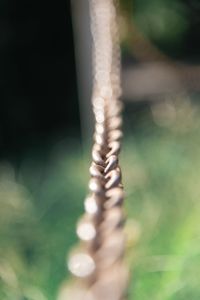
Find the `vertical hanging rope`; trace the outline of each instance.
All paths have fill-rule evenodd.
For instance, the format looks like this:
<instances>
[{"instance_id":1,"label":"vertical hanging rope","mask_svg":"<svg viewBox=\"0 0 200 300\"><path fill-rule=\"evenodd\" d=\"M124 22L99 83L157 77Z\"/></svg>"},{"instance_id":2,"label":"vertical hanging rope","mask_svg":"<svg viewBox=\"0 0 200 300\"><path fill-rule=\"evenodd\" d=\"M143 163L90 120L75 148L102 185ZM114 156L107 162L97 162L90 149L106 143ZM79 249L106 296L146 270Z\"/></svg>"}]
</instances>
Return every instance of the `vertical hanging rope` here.
<instances>
[{"instance_id":1,"label":"vertical hanging rope","mask_svg":"<svg viewBox=\"0 0 200 300\"><path fill-rule=\"evenodd\" d=\"M90 193L85 202L85 213L77 227L77 234L81 241L81 250L71 256L68 263L70 271L79 279L75 289L70 297L74 300L120 300L125 299L126 288L128 278L127 271L123 262L124 249L125 241L123 231L123 227L124 219L122 207L124 195L121 180L121 172L118 161L118 157L120 150L120 140L122 136L121 126L122 122L121 113L122 105L119 99L121 95L120 74L120 51L116 10L113 0L90 0L91 24L91 28L93 40L93 76L94 76L92 101L95 120L94 144L92 150L92 162L90 168L91 178L89 184Z\"/></svg>"}]
</instances>

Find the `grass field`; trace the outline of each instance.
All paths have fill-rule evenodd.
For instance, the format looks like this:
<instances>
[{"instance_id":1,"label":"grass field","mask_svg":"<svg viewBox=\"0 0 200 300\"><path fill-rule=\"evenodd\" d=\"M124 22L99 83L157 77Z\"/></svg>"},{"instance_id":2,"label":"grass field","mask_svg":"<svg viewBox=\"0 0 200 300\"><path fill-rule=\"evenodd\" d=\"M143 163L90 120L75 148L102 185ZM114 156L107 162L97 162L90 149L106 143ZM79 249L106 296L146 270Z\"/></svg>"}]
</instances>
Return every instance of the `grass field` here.
<instances>
[{"instance_id":1,"label":"grass field","mask_svg":"<svg viewBox=\"0 0 200 300\"><path fill-rule=\"evenodd\" d=\"M186 101L184 105L178 103L176 107L176 117L172 120L164 116L164 123L157 119L155 124L149 110L135 119L135 114L127 113L125 124L125 135L121 157L124 184L126 193L126 205L127 219L126 230L128 238L127 247L127 262L130 266L132 275L129 290L129 300L182 300L187 299L200 300L200 211L200 111L197 105L190 105ZM71 248L77 241L75 234L75 224L83 210L83 199L87 193L88 169L87 159L84 158L79 140L65 140L52 147L44 154L29 151L16 172L8 162L0 162L0 274L0 300L56 300L60 284L69 277L66 265L66 257Z\"/></svg>"}]
</instances>

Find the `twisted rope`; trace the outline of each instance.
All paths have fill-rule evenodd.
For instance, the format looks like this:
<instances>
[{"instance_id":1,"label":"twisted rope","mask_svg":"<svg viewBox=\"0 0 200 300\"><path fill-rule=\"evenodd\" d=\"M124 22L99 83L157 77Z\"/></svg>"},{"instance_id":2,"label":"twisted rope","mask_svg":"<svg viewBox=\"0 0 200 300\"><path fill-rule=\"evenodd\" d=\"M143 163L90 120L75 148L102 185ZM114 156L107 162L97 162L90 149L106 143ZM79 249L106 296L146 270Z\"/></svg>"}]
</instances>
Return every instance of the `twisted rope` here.
<instances>
[{"instance_id":1,"label":"twisted rope","mask_svg":"<svg viewBox=\"0 0 200 300\"><path fill-rule=\"evenodd\" d=\"M95 120L94 144L92 150L92 162L90 168L90 172L91 178L89 182L89 187L90 193L85 202L85 213L78 224L77 229L77 234L82 242L82 246L80 250L72 255L68 263L70 271L79 279L73 292L70 298L76 300L120 300L125 299L125 295L128 277L127 271L124 265L123 260L125 240L123 230L124 217L122 207L124 195L121 180L121 172L118 161L118 157L120 150L120 140L122 136L121 126L122 122L121 112L122 105L119 99L121 94L120 79L120 51L116 11L113 0L90 0L91 22L91 28L93 40L93 67L94 77L92 101Z\"/></svg>"}]
</instances>

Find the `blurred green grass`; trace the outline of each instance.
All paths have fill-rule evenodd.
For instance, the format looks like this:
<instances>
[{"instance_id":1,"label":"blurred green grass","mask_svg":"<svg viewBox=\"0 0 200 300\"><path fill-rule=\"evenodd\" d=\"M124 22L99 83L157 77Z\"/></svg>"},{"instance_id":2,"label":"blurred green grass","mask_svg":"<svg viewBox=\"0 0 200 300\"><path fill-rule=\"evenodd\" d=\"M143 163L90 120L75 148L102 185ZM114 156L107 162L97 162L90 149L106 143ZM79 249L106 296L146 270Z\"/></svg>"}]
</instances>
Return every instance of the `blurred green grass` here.
<instances>
[{"instance_id":1,"label":"blurred green grass","mask_svg":"<svg viewBox=\"0 0 200 300\"><path fill-rule=\"evenodd\" d=\"M121 162L126 195L126 204L127 220L126 231L129 237L127 245L127 262L131 268L131 280L129 290L129 299L142 300L150 299L159 300L182 300L190 298L194 300L200 299L200 228L199 224L200 208L200 188L199 184L200 172L200 137L199 106L178 101L176 107L176 118L171 122L155 122L149 110L142 118L137 120L137 126L133 128L135 121L133 117L125 117L125 136L121 158ZM49 151L44 163L39 155L33 152L27 153L19 169L14 172L13 167L7 162L1 162L0 170L0 300L56 300L60 284L69 276L66 266L66 257L71 248L76 244L75 227L76 222L83 211L83 200L87 193L88 171L87 159L83 157L81 146L76 140L65 140Z\"/></svg>"}]
</instances>

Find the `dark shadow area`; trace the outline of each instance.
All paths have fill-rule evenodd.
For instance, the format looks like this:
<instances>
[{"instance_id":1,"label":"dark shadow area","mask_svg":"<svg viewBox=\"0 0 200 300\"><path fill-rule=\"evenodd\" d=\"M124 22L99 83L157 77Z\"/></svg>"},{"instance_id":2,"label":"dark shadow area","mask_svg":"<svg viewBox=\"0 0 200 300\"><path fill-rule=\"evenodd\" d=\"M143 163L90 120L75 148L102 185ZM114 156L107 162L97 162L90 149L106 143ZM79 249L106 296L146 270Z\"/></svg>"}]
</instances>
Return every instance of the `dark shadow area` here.
<instances>
[{"instance_id":1,"label":"dark shadow area","mask_svg":"<svg viewBox=\"0 0 200 300\"><path fill-rule=\"evenodd\" d=\"M6 1L2 0L0 6L0 19L1 23L0 38L0 95L1 99L0 122L0 156L4 158L11 158L18 160L26 148L43 146L53 137L65 137L69 135L79 134L79 118L75 70L74 51L70 7L70 2L61 0L54 2L49 1Z\"/></svg>"}]
</instances>

